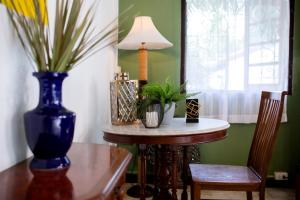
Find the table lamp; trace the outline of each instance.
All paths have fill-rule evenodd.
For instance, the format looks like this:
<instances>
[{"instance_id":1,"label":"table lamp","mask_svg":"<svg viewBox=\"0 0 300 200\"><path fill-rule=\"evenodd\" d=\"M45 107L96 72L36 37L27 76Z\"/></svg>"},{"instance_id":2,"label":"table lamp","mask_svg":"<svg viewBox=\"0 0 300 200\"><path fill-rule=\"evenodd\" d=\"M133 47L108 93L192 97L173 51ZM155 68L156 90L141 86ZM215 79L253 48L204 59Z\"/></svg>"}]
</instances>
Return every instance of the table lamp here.
<instances>
[{"instance_id":1,"label":"table lamp","mask_svg":"<svg viewBox=\"0 0 300 200\"><path fill-rule=\"evenodd\" d=\"M139 66L139 75L138 79L142 81L148 81L148 54L147 50L161 49L168 48L174 45L168 41L164 36L162 36L153 23L151 17L147 16L139 16L135 18L134 23L131 29L128 34L118 45L118 49L131 50L138 50Z\"/></svg>"}]
</instances>

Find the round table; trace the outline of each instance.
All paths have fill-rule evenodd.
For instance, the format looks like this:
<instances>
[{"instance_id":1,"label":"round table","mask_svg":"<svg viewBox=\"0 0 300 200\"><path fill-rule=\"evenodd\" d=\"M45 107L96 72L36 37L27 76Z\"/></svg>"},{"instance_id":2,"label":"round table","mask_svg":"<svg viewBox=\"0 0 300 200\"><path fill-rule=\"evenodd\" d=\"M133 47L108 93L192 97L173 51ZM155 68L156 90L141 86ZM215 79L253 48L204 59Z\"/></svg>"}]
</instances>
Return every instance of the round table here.
<instances>
[{"instance_id":1,"label":"round table","mask_svg":"<svg viewBox=\"0 0 300 200\"><path fill-rule=\"evenodd\" d=\"M125 144L138 144L139 146L141 163L141 192L140 199L145 199L145 192L144 194L146 172L145 168L146 162L146 149L147 145L161 145L161 158L166 158L169 150L172 152L172 177L168 170L167 161L166 159L160 159L161 165L158 175L160 180L158 184L159 189L159 193L156 197L156 199L177 199L176 191L177 189L177 162L178 156L177 145L188 145L204 143L220 140L225 138L227 134L227 130L230 126L228 122L226 121L216 119L200 118L198 123L186 123L185 118L175 118L170 125L161 125L159 128L147 129L141 124L136 124L123 126L107 125L103 130L104 134L103 139L109 142ZM185 147L184 149L183 162L184 172L187 173L188 166L187 151ZM187 199L187 194L186 190L187 186L186 181L188 180L183 180L184 183L182 197L183 200ZM169 178L172 178L172 196L169 192ZM182 178L187 177L185 173Z\"/></svg>"}]
</instances>

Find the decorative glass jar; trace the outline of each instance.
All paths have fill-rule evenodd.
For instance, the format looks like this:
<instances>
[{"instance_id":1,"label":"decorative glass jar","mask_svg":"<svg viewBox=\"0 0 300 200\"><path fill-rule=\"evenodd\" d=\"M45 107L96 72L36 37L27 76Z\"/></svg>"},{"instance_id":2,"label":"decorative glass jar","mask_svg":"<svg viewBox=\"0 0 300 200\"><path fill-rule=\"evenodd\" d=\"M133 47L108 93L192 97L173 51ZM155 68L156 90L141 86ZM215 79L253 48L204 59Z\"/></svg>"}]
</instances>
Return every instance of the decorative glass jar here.
<instances>
[{"instance_id":1,"label":"decorative glass jar","mask_svg":"<svg viewBox=\"0 0 300 200\"><path fill-rule=\"evenodd\" d=\"M156 104L151 104L146 107L145 110L142 111L141 116L141 120L145 128L157 128L160 126L164 116L164 109L162 105L158 103Z\"/></svg>"},{"instance_id":2,"label":"decorative glass jar","mask_svg":"<svg viewBox=\"0 0 300 200\"><path fill-rule=\"evenodd\" d=\"M119 73L115 75L115 80L110 83L110 89L111 111L111 121L113 125L123 125L135 123L137 120L137 100L138 96L137 91L138 85L138 81L134 80L129 80L129 76L128 73L124 72L123 73Z\"/></svg>"}]
</instances>

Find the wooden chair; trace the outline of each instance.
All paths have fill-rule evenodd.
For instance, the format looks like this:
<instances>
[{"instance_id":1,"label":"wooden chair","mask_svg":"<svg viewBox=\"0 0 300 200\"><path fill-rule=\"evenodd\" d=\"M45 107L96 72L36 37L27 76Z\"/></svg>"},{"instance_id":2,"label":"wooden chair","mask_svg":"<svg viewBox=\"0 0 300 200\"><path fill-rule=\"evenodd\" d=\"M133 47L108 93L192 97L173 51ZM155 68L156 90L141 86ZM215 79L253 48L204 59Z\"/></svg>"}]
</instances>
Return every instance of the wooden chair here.
<instances>
[{"instance_id":1,"label":"wooden chair","mask_svg":"<svg viewBox=\"0 0 300 200\"><path fill-rule=\"evenodd\" d=\"M190 167L192 176L191 195L192 200L200 200L200 189L215 190L238 191L246 191L247 196L247 200L252 200L252 191L258 191L260 200L265 200L265 187L267 171L272 152L281 119L286 92L279 93L262 91L258 118L248 160L247 166L218 165L202 164L190 164Z\"/></svg>"}]
</instances>

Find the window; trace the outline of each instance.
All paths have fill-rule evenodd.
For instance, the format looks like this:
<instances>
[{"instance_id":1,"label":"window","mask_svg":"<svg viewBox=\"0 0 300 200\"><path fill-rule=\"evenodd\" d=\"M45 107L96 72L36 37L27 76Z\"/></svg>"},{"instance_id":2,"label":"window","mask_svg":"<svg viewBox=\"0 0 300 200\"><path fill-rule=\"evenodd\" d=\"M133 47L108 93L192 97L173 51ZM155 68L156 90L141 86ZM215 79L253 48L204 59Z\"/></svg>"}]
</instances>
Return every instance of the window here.
<instances>
[{"instance_id":1,"label":"window","mask_svg":"<svg viewBox=\"0 0 300 200\"><path fill-rule=\"evenodd\" d=\"M201 92L198 97L201 105L200 112L202 116L219 118L238 123L247 123L256 122L261 92L263 90L287 90L288 88L290 37L290 6L288 0L192 0L186 0L184 8L186 12L185 41L185 79L187 82L187 92ZM284 120L286 120L286 114L284 114Z\"/></svg>"}]
</instances>

